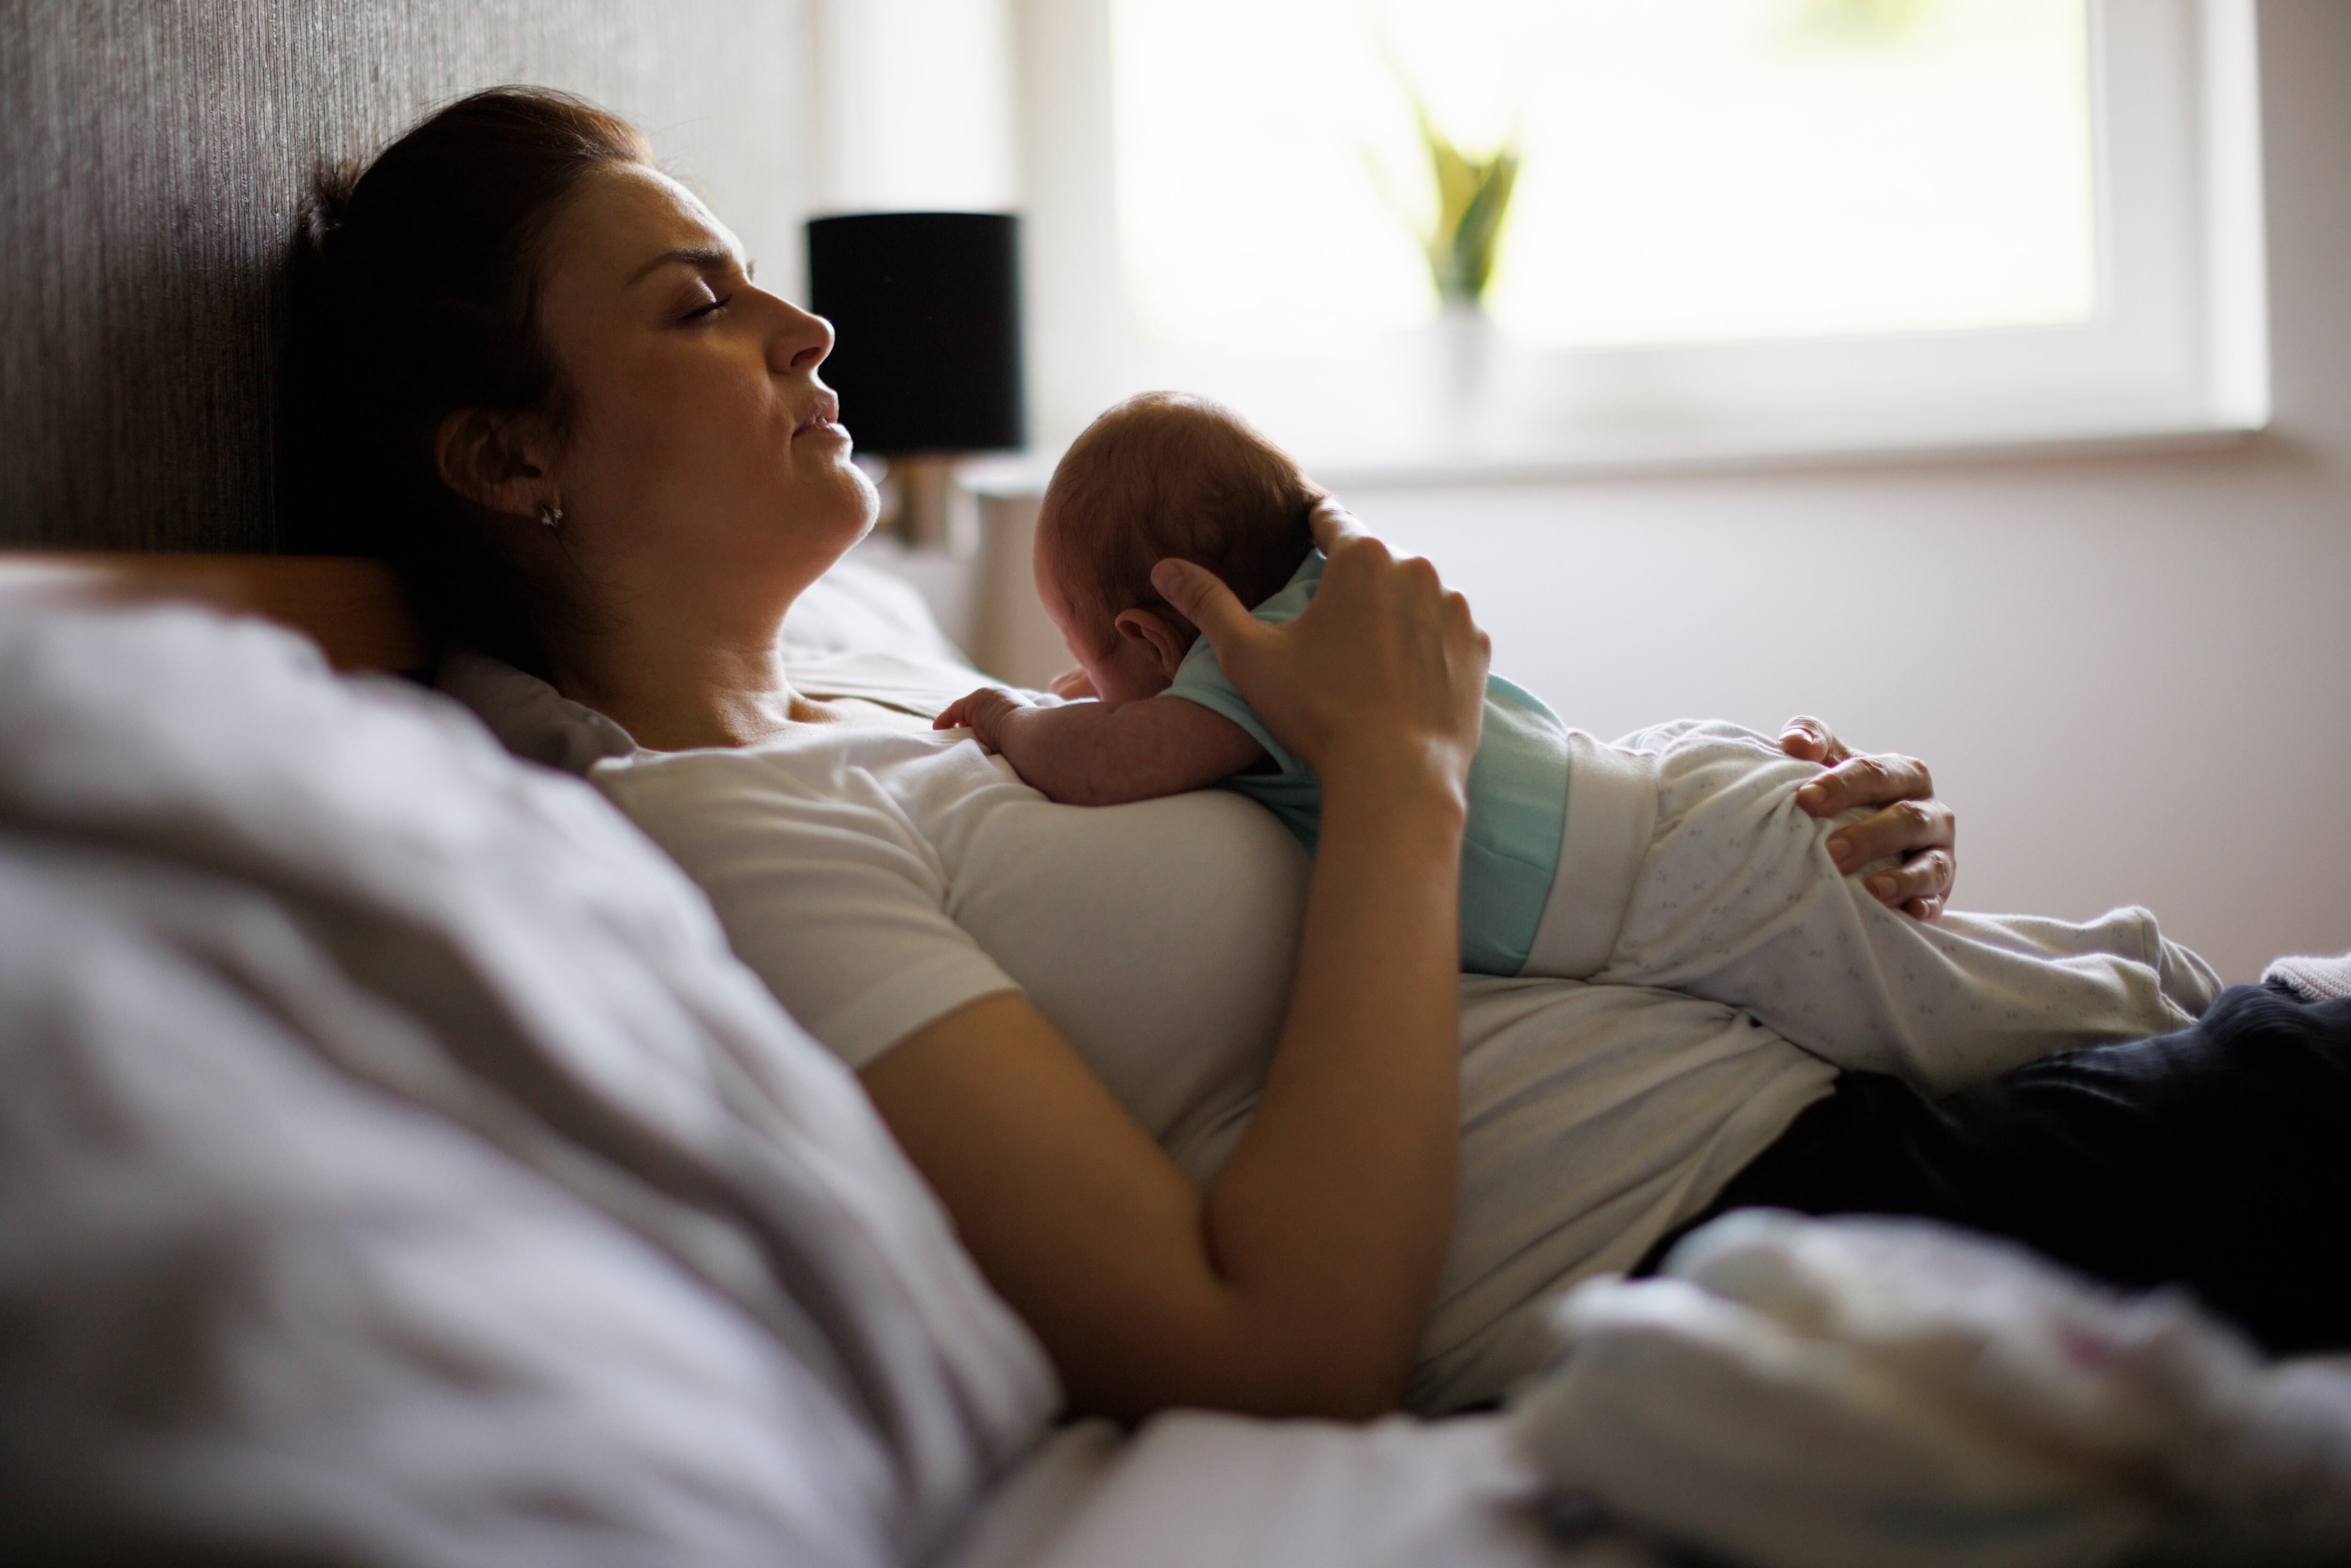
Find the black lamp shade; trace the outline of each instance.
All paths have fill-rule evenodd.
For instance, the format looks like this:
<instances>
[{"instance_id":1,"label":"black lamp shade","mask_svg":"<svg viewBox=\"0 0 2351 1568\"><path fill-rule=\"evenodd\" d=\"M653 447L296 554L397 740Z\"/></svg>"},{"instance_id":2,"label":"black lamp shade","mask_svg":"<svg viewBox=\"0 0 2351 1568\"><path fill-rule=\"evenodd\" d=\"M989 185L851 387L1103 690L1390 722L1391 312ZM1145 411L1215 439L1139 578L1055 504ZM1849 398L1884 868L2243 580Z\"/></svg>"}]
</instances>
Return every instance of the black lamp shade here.
<instances>
[{"instance_id":1,"label":"black lamp shade","mask_svg":"<svg viewBox=\"0 0 2351 1568\"><path fill-rule=\"evenodd\" d=\"M1008 214L961 213L890 213L824 217L807 224L811 308L832 322L838 341L820 374L841 397L842 417L859 449L885 455L1014 449L1025 444L1018 293L1018 219Z\"/></svg>"}]
</instances>

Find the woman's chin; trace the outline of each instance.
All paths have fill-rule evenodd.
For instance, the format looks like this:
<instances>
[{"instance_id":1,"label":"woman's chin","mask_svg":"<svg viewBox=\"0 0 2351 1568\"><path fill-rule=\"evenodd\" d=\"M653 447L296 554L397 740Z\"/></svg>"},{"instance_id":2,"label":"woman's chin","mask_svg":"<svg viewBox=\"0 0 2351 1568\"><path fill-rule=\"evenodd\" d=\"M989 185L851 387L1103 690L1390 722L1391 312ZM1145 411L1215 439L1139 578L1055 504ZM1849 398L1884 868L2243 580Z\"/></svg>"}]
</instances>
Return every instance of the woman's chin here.
<instances>
[{"instance_id":1,"label":"woman's chin","mask_svg":"<svg viewBox=\"0 0 2351 1568\"><path fill-rule=\"evenodd\" d=\"M844 457L839 466L826 470L825 484L804 490L795 524L827 537L836 553L844 552L862 540L874 528L880 510L879 495L871 478Z\"/></svg>"},{"instance_id":2,"label":"woman's chin","mask_svg":"<svg viewBox=\"0 0 2351 1568\"><path fill-rule=\"evenodd\" d=\"M872 478L859 465L844 461L844 467L854 490L855 528L849 541L852 546L870 534L877 523L880 511L880 495Z\"/></svg>"}]
</instances>

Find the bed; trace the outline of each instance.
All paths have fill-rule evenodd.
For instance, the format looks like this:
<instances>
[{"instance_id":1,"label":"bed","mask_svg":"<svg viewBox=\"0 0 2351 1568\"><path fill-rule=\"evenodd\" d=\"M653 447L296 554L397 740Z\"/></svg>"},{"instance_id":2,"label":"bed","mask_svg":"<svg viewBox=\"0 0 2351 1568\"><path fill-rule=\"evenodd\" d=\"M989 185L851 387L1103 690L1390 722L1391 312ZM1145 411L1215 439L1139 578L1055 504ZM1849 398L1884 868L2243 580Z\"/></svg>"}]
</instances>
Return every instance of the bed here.
<instances>
[{"instance_id":1,"label":"bed","mask_svg":"<svg viewBox=\"0 0 2351 1568\"><path fill-rule=\"evenodd\" d=\"M2114 1302L2013 1256L1906 1228L1758 1221L1677 1254L1675 1281L1579 1287L1561 1316L1576 1353L1506 1411L1354 1427L1171 1412L1134 1429L1052 1420L1058 1396L1040 1352L987 1289L848 1076L736 964L698 893L577 779L504 752L470 714L412 677L433 655L391 580L373 563L315 559L16 557L0 567L0 1042L10 1088L0 1132L0 1480L15 1543L39 1556L424 1563L547 1562L1149 1564L1640 1564L1672 1561L1671 1539L1769 1564L2107 1563L2161 1542L2204 1560L2325 1561L2351 1533L2351 1402L2335 1368L2266 1368L2184 1302ZM955 655L905 585L852 562L810 593L785 634L813 655L862 646Z\"/></svg>"},{"instance_id":2,"label":"bed","mask_svg":"<svg viewBox=\"0 0 2351 1568\"><path fill-rule=\"evenodd\" d=\"M317 652L237 609L310 628L346 668L422 667L425 650L390 582L367 562L15 558L0 567L0 730L18 739L0 846L0 1000L12 1088L0 1172L5 1312L16 1327L1 1423L15 1531L59 1559L118 1553L397 1562L784 1561L1530 1563L1618 1560L1546 1535L1534 1476L1499 1419L1353 1429L1182 1415L1126 1436L1095 1422L1047 1430L1053 1385L1032 1343L989 1294L843 1073L734 964L699 898L590 791L501 752L467 714L407 679L330 676ZM902 588L852 569L796 618L797 635L944 643Z\"/></svg>"}]
</instances>

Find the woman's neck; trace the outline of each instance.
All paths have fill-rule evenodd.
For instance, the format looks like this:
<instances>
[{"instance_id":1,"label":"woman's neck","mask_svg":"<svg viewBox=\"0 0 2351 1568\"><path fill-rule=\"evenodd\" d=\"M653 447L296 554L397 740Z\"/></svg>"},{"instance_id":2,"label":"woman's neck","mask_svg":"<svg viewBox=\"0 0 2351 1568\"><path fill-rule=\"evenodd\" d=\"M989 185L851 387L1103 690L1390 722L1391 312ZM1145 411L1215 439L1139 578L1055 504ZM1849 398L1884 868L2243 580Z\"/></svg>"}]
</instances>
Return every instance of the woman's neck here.
<instances>
[{"instance_id":1,"label":"woman's neck","mask_svg":"<svg viewBox=\"0 0 2351 1568\"><path fill-rule=\"evenodd\" d=\"M773 737L793 724L829 720L837 716L793 689L778 649L777 626L685 635L674 627L641 622L592 635L551 639L548 654L555 685L565 695L611 717L642 745L658 751L744 746Z\"/></svg>"}]
</instances>

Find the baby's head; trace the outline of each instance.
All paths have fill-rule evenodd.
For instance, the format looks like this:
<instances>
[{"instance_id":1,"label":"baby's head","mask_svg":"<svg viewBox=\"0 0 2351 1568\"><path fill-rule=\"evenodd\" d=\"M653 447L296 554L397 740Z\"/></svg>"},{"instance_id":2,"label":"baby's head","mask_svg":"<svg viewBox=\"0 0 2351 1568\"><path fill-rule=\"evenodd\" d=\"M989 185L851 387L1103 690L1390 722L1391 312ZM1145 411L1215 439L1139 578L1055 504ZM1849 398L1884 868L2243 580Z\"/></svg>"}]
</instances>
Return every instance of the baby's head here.
<instances>
[{"instance_id":1,"label":"baby's head","mask_svg":"<svg viewBox=\"0 0 2351 1568\"><path fill-rule=\"evenodd\" d=\"M1207 399L1176 392L1147 392L1127 399L1100 415L1071 446L1052 475L1040 514L1034 565L1040 599L1103 701L1120 703L1155 695L1166 686L1197 631L1155 591L1148 578L1153 566L1170 556L1188 559L1217 574L1245 605L1253 606L1280 590L1312 548L1308 517L1325 492L1304 476L1292 459L1231 411Z\"/></svg>"}]
</instances>

